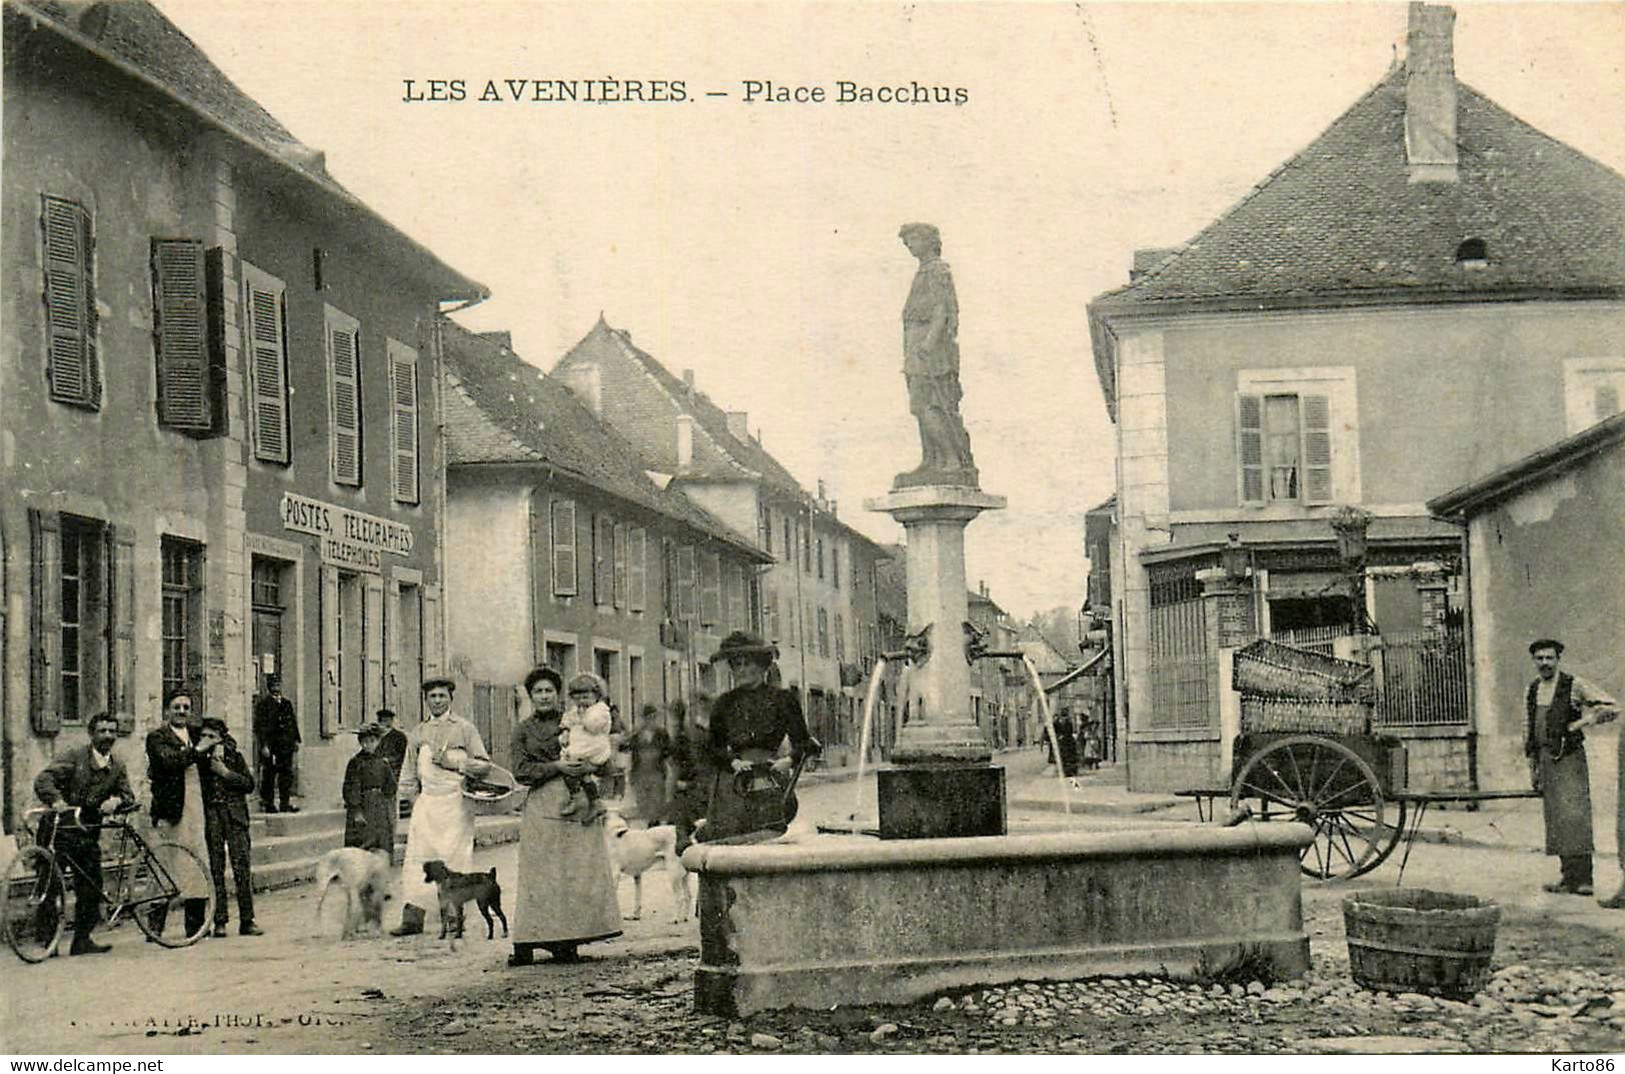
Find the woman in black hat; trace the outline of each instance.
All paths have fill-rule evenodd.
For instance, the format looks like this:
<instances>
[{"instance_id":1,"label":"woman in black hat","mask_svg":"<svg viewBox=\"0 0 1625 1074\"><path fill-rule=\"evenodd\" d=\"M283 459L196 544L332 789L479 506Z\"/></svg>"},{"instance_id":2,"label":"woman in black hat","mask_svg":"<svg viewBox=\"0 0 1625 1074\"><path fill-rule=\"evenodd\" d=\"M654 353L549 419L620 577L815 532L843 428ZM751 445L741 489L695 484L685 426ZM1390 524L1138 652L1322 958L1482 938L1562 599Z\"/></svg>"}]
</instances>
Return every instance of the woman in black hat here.
<instances>
[{"instance_id":1,"label":"woman in black hat","mask_svg":"<svg viewBox=\"0 0 1625 1074\"><path fill-rule=\"evenodd\" d=\"M819 754L822 745L808 733L797 693L769 685L767 679L777 651L757 635L736 630L723 640L715 658L728 664L735 685L715 701L705 748L713 774L705 826L698 838L707 842L735 840L739 837L783 835L797 808L793 793L786 793L791 770L807 756ZM789 757L777 756L786 737L791 745Z\"/></svg>"}]
</instances>

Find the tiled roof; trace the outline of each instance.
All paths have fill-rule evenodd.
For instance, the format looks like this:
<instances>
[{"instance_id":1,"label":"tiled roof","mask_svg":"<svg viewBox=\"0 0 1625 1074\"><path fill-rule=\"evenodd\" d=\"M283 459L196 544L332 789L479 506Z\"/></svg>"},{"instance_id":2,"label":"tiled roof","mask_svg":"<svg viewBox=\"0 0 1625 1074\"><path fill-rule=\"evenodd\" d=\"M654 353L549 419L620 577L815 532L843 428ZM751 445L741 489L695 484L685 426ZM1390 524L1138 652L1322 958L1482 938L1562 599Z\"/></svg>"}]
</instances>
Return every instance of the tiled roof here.
<instances>
[{"instance_id":1,"label":"tiled roof","mask_svg":"<svg viewBox=\"0 0 1625 1074\"><path fill-rule=\"evenodd\" d=\"M1576 434L1516 461L1481 478L1428 501L1428 510L1438 517L1460 520L1477 514L1505 498L1572 468L1591 456L1625 441L1625 412L1599 422Z\"/></svg>"},{"instance_id":2,"label":"tiled roof","mask_svg":"<svg viewBox=\"0 0 1625 1074\"><path fill-rule=\"evenodd\" d=\"M228 130L252 148L278 162L394 234L456 285L456 290L441 297L485 298L489 290L444 265L430 252L385 221L326 172L324 154L301 143L291 132L229 79L195 43L146 0L5 0L9 34L13 15L50 28L79 47L150 82L164 94L212 124Z\"/></svg>"},{"instance_id":3,"label":"tiled roof","mask_svg":"<svg viewBox=\"0 0 1625 1074\"><path fill-rule=\"evenodd\" d=\"M725 461L709 466L700 465L685 469L675 477L677 481L721 481L760 480L777 493L792 498L802 505L815 505L816 501L783 465L752 437L741 439L730 431L725 411L699 390L693 389L656 359L633 344L628 330L612 328L602 316L576 348L609 345L644 369L700 428L725 457ZM873 540L834 516L826 515L827 521L846 530L849 538L875 544Z\"/></svg>"},{"instance_id":4,"label":"tiled roof","mask_svg":"<svg viewBox=\"0 0 1625 1074\"><path fill-rule=\"evenodd\" d=\"M449 466L484 463L542 463L620 499L660 513L738 549L765 563L772 560L677 490L660 488L649 478L635 449L594 417L569 389L503 346L445 321L443 361L448 378L445 406Z\"/></svg>"},{"instance_id":5,"label":"tiled roof","mask_svg":"<svg viewBox=\"0 0 1625 1074\"><path fill-rule=\"evenodd\" d=\"M1292 299L1387 298L1408 294L1465 298L1505 295L1618 295L1625 291L1625 177L1531 127L1464 84L1457 83L1459 176L1455 183L1410 182L1405 147L1405 67L1398 66L1306 148L1290 159L1181 249L1124 287L1097 297L1091 308L1104 313L1149 311L1167 304L1232 299L1254 305ZM1467 268L1457 263L1458 246L1471 237L1487 244L1487 265Z\"/></svg>"}]
</instances>

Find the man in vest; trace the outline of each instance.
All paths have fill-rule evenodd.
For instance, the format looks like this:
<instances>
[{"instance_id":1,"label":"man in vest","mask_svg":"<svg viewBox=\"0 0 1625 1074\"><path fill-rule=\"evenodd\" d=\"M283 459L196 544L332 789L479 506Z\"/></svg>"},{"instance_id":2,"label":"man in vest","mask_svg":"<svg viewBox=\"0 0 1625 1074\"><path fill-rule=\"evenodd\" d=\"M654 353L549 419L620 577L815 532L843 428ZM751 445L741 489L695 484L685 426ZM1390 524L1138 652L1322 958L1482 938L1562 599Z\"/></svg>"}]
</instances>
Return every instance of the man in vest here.
<instances>
[{"instance_id":1,"label":"man in vest","mask_svg":"<svg viewBox=\"0 0 1625 1074\"><path fill-rule=\"evenodd\" d=\"M1598 688L1573 675L1557 670L1565 646L1557 640L1547 638L1534 641L1529 647L1538 674L1527 690L1525 751L1530 763L1532 786L1542 794L1547 854L1560 857L1561 880L1543 885L1547 892L1586 895L1593 894L1593 830L1588 771L1583 728L1615 719L1619 712L1614 700Z\"/></svg>"}]
</instances>

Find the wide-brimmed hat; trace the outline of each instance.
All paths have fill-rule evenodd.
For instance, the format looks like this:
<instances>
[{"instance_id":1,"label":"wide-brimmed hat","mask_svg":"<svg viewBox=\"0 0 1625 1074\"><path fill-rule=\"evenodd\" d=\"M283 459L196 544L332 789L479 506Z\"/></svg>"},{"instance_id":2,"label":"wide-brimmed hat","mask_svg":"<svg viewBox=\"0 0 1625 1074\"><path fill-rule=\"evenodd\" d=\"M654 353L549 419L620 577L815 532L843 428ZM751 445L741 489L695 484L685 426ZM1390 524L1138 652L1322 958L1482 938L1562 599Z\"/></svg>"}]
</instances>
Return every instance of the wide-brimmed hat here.
<instances>
[{"instance_id":1,"label":"wide-brimmed hat","mask_svg":"<svg viewBox=\"0 0 1625 1074\"><path fill-rule=\"evenodd\" d=\"M726 662L735 657L750 657L772 659L777 655L777 648L760 636L746 631L736 630L725 637L718 647L713 658L714 662Z\"/></svg>"},{"instance_id":2,"label":"wide-brimmed hat","mask_svg":"<svg viewBox=\"0 0 1625 1074\"><path fill-rule=\"evenodd\" d=\"M377 722L367 722L358 727L355 732L357 736L358 740L369 737L378 738L382 736L382 728Z\"/></svg>"}]
</instances>

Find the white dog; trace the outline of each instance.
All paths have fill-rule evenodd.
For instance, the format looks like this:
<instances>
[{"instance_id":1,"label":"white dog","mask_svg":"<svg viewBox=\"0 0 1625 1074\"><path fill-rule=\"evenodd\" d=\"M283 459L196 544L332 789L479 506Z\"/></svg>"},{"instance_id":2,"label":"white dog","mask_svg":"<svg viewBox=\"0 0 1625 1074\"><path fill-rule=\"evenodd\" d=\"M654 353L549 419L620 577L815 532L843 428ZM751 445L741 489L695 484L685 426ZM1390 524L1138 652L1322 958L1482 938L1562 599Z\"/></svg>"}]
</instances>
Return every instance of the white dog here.
<instances>
[{"instance_id":1,"label":"white dog","mask_svg":"<svg viewBox=\"0 0 1625 1074\"><path fill-rule=\"evenodd\" d=\"M622 874L631 876L634 882L635 904L629 920L642 919L641 876L663 858L672 890L675 924L688 920L692 899L689 892L688 875L676 851L676 829L670 825L660 825L644 829L632 829L618 813L611 811L605 820L605 835L610 854L613 874L618 878Z\"/></svg>"},{"instance_id":2,"label":"white dog","mask_svg":"<svg viewBox=\"0 0 1625 1074\"><path fill-rule=\"evenodd\" d=\"M391 858L385 851L345 847L330 851L321 858L314 873L319 895L315 911L317 924L320 929L322 908L330 885L342 886L346 895L346 907L341 939L354 939L365 923L375 933L381 934L384 904L389 898Z\"/></svg>"}]
</instances>

